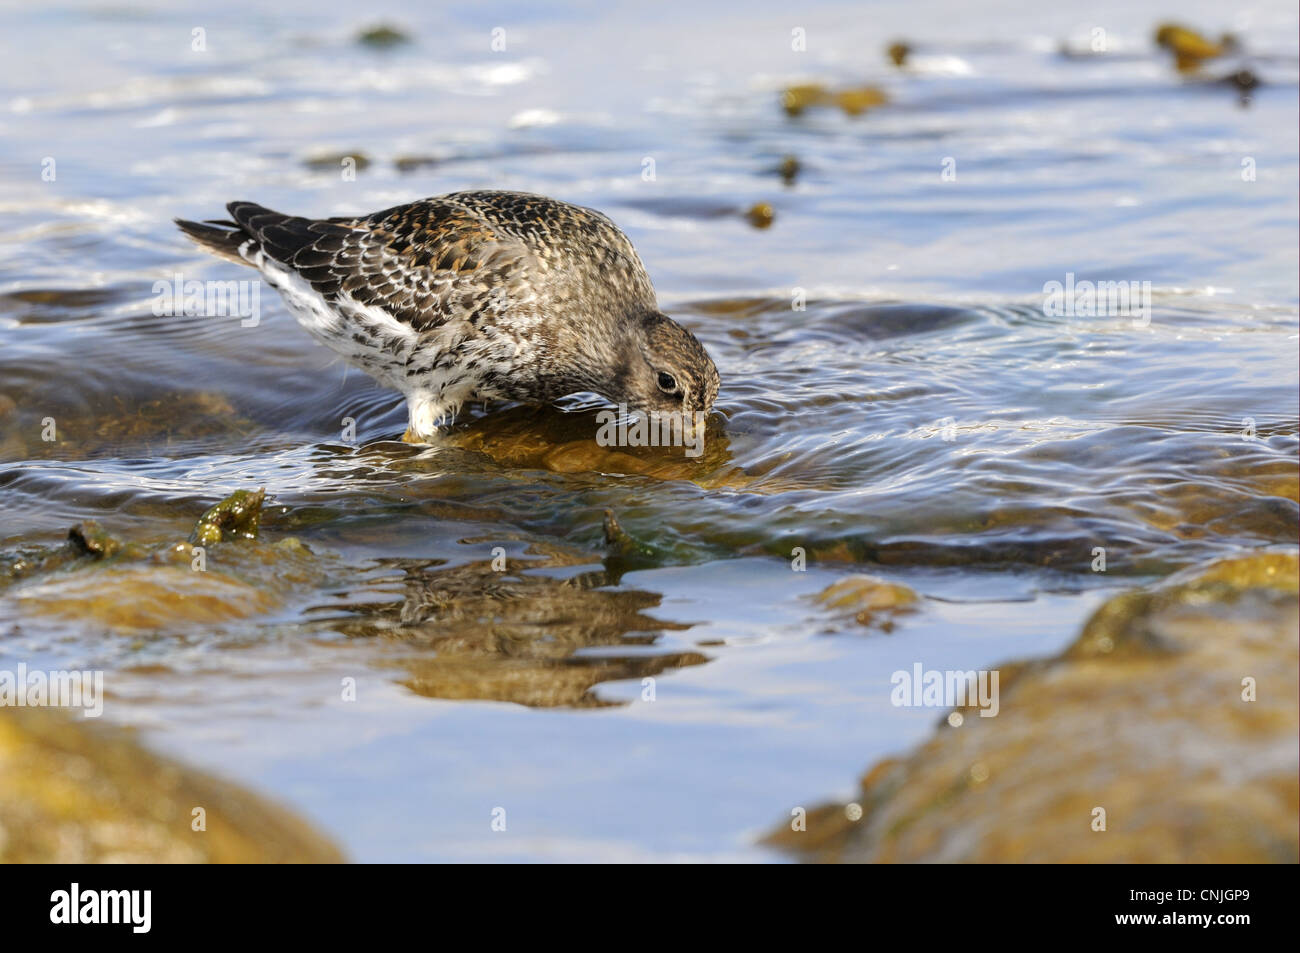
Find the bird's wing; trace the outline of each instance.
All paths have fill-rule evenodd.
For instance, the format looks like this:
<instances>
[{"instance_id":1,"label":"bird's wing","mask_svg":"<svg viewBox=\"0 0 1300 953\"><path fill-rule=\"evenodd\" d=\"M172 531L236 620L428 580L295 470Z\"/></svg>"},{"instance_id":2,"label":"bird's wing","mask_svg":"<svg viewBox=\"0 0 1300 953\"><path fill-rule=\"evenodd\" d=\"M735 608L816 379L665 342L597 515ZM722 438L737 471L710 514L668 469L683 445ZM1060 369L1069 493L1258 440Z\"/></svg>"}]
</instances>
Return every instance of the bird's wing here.
<instances>
[{"instance_id":1,"label":"bird's wing","mask_svg":"<svg viewBox=\"0 0 1300 953\"><path fill-rule=\"evenodd\" d=\"M452 201L430 200L399 206L359 218L313 219L284 215L249 202L232 202L227 206L234 223L252 244L239 250L242 256L255 263L259 254L297 273L330 302L346 297L362 307L376 307L418 332L436 330L451 322L468 321L472 326L486 312L500 313L507 304L517 306L532 294L525 279L531 256L526 244Z\"/></svg>"},{"instance_id":2,"label":"bird's wing","mask_svg":"<svg viewBox=\"0 0 1300 953\"><path fill-rule=\"evenodd\" d=\"M561 306L566 292L579 294L589 300L601 298L605 287L618 287L617 298L625 304L631 301L652 312L656 308L654 291L642 262L627 236L606 216L598 211L529 193L485 190L453 193L442 198L500 233L521 240L527 248L533 262L544 273L562 273L565 278L548 289L548 298Z\"/></svg>"}]
</instances>

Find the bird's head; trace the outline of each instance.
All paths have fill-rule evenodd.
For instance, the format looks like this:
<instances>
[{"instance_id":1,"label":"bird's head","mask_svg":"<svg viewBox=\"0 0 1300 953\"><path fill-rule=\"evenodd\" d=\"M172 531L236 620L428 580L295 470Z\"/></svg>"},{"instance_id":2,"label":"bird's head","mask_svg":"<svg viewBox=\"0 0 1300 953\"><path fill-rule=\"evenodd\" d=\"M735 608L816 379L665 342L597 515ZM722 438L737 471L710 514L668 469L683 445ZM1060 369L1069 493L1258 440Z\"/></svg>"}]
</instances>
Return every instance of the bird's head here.
<instances>
[{"instance_id":1,"label":"bird's head","mask_svg":"<svg viewBox=\"0 0 1300 953\"><path fill-rule=\"evenodd\" d=\"M679 413L690 415L710 410L718 392L720 379L716 366L703 347L692 333L662 313L652 312L628 322L629 334L614 381L603 395L635 411L660 414Z\"/></svg>"}]
</instances>

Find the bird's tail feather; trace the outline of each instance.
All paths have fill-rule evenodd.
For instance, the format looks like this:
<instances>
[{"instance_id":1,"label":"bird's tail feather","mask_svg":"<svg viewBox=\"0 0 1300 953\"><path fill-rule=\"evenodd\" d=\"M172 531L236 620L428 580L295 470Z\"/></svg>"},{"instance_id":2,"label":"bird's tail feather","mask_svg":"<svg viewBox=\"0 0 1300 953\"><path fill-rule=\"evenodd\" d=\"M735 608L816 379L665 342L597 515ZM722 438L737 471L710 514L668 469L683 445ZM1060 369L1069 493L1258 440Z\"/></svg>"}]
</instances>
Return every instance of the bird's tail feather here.
<instances>
[{"instance_id":1,"label":"bird's tail feather","mask_svg":"<svg viewBox=\"0 0 1300 953\"><path fill-rule=\"evenodd\" d=\"M201 247L213 254L236 263L251 266L251 262L240 254L240 248L250 241L251 236L233 221L211 220L203 223L179 219L175 219L176 224L184 233Z\"/></svg>"}]
</instances>

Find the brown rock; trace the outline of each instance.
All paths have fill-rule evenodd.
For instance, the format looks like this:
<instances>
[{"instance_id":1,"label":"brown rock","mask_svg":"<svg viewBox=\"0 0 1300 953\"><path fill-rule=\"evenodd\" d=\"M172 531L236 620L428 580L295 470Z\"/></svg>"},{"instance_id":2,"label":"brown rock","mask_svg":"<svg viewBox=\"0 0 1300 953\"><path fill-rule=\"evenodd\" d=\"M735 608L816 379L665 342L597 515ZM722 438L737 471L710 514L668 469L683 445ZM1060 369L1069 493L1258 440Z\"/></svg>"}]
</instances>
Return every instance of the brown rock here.
<instances>
[{"instance_id":1,"label":"brown rock","mask_svg":"<svg viewBox=\"0 0 1300 953\"><path fill-rule=\"evenodd\" d=\"M297 816L246 791L145 751L123 730L44 709L0 708L0 863L336 863L344 860L338 849ZM195 808L203 808L205 830L194 831Z\"/></svg>"},{"instance_id":2,"label":"brown rock","mask_svg":"<svg viewBox=\"0 0 1300 953\"><path fill-rule=\"evenodd\" d=\"M894 616L915 609L919 602L917 594L907 586L890 582L865 574L855 574L830 585L814 597L821 605L839 614L851 615L857 624L866 626L881 625L888 628Z\"/></svg>"},{"instance_id":3,"label":"brown rock","mask_svg":"<svg viewBox=\"0 0 1300 953\"><path fill-rule=\"evenodd\" d=\"M809 811L809 835L819 819L824 827L815 837L792 832L786 824L768 842L825 862L1296 862L1300 855L1297 833L1300 636L1296 594L1300 570L1294 551L1262 553L1224 561L1109 600L1094 614L1075 643L1055 659L1002 668L1000 710L994 718L967 717L958 728L942 723L935 737L903 760L883 762L861 782L862 820L848 822L842 809ZM1095 829L1099 809L1105 811L1105 830Z\"/></svg>"}]
</instances>

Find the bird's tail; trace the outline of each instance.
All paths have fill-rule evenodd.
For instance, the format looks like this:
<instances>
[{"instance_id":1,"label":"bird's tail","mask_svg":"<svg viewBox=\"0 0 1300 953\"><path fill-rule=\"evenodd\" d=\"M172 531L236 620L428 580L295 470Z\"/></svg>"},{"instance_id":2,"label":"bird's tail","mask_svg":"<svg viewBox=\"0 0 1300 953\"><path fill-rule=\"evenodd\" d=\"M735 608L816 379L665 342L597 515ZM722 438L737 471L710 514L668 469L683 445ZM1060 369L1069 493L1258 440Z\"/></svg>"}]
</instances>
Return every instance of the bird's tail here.
<instances>
[{"instance_id":1,"label":"bird's tail","mask_svg":"<svg viewBox=\"0 0 1300 953\"><path fill-rule=\"evenodd\" d=\"M203 223L179 219L175 219L176 224L184 233L201 247L215 255L239 264L252 265L252 262L241 253L254 239L235 222L226 220L210 220Z\"/></svg>"}]
</instances>

